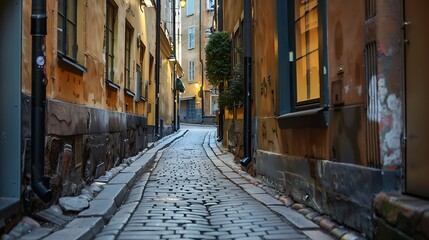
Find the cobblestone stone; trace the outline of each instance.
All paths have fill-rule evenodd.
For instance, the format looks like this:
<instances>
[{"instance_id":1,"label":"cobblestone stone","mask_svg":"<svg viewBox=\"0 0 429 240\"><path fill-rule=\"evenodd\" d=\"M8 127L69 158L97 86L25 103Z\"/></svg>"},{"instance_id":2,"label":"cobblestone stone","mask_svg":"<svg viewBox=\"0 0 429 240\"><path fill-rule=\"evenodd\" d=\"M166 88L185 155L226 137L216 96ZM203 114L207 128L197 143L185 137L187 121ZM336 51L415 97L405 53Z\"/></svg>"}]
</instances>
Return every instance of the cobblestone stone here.
<instances>
[{"instance_id":1,"label":"cobblestone stone","mask_svg":"<svg viewBox=\"0 0 429 240\"><path fill-rule=\"evenodd\" d=\"M308 239L308 237L289 223L286 219L270 210L267 205L284 206L283 203L266 193L266 191L254 185L255 181L249 177L250 182L242 177L239 168L232 170L213 154L204 152L210 150L205 143L207 131L191 131L182 139L174 143L172 147L166 148L158 158L154 160L156 164L150 174L146 174L144 180L138 178L135 185L130 187L130 191L125 203L133 203L122 210L122 215L114 216L112 222L119 224L123 222L124 226L118 234L119 226L107 228L96 237L117 235L115 239L294 239ZM208 156L215 158L214 164ZM221 154L220 150L217 154Z\"/></svg>"}]
</instances>

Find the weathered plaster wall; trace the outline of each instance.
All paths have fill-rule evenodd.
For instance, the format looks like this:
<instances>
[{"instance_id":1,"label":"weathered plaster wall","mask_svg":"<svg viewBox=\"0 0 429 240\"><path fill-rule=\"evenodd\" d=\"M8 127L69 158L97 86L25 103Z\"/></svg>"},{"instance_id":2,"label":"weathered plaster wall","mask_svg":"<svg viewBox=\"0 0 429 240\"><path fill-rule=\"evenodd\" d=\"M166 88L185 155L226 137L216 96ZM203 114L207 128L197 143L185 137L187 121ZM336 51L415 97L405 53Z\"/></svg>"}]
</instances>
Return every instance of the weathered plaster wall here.
<instances>
[{"instance_id":1,"label":"weathered plaster wall","mask_svg":"<svg viewBox=\"0 0 429 240\"><path fill-rule=\"evenodd\" d=\"M367 165L366 146L366 98L367 94L364 71L364 55L365 45L364 40L365 6L365 2L361 1L349 2L345 4L341 1L336 0L327 2L327 13L328 57L329 91L331 107L329 129L329 140L330 146L329 159L339 162L349 163L366 166ZM355 17L350 18L351 14Z\"/></svg>"},{"instance_id":2,"label":"weathered plaster wall","mask_svg":"<svg viewBox=\"0 0 429 240\"><path fill-rule=\"evenodd\" d=\"M184 74L181 79L185 87L186 91L180 95L184 98L195 97L196 103L197 115L201 116L202 101L198 94L203 81L204 89L206 93L204 100L204 115L207 116L211 115L210 108L210 97L211 95L209 91L212 87L207 80L204 63L205 63L205 47L208 43L210 34L205 32L208 28L208 31L212 25L214 10L207 10L207 1L203 0L194 0L194 14L190 15L187 15L187 7L181 9L181 26L182 24L181 32L182 36L188 36L188 31L189 27L194 26L195 28L195 47L191 49L188 49L188 45L189 41L188 37L182 37L182 55L181 64L184 70ZM194 80L189 79L189 61L194 60ZM194 87L197 82L199 87ZM201 14L200 11L200 1L201 3ZM201 18L201 27L200 24L200 16ZM187 121L195 121L193 119ZM202 119L198 119L199 122ZM200 58L202 62L201 64Z\"/></svg>"},{"instance_id":3,"label":"weathered plaster wall","mask_svg":"<svg viewBox=\"0 0 429 240\"><path fill-rule=\"evenodd\" d=\"M282 142L281 131L278 127L276 117L278 109L278 100L277 95L280 94L278 86L278 66L277 57L278 49L276 14L276 6L275 1L269 1L263 2L254 0L253 5L253 61L253 89L254 93L253 110L254 116L258 118L256 129L257 144L256 148L267 151L278 152L282 152ZM274 34L265 34L269 32Z\"/></svg>"},{"instance_id":4,"label":"weathered plaster wall","mask_svg":"<svg viewBox=\"0 0 429 240\"><path fill-rule=\"evenodd\" d=\"M379 123L380 155L382 165L384 169L397 169L401 167L403 156L403 152L401 143L403 132L403 96L404 92L403 85L403 52L402 31L401 27L403 23L402 8L402 1L398 0L393 1L377 0L376 3L377 9L377 13L373 20L367 24L365 39L367 41L375 40L377 44L378 70L377 75L372 78L370 87L377 87L378 95L371 99L378 104L379 110L378 114L374 120Z\"/></svg>"},{"instance_id":5,"label":"weathered plaster wall","mask_svg":"<svg viewBox=\"0 0 429 240\"><path fill-rule=\"evenodd\" d=\"M173 84L174 75L173 77L174 67L173 62L170 62L167 58L173 54L173 52L170 43L167 38L165 34L161 30L161 57L160 82L159 86L160 90L159 92L160 96L159 101L159 119L163 121L163 126L164 128L162 133L165 135L171 133L174 116L174 110L173 112L174 105Z\"/></svg>"},{"instance_id":6,"label":"weathered plaster wall","mask_svg":"<svg viewBox=\"0 0 429 240\"><path fill-rule=\"evenodd\" d=\"M195 83L198 83L201 87L201 66L199 60L199 52L200 48L199 45L200 33L201 29L199 26L199 16L200 0L194 0L194 14L188 16L187 10L188 6L186 6L180 10L181 18L182 50L183 48L182 55L181 64L184 70L184 75L180 78L185 86L185 92L181 94L181 97L186 98L195 97L196 104L195 109L201 109L201 100L198 96L199 89L194 86ZM195 47L189 50L189 44L188 31L191 26L195 27ZM194 80L191 80L189 74L189 61L194 61ZM186 107L186 102L182 102L182 107ZM184 119L187 116L184 110L185 115L181 114Z\"/></svg>"},{"instance_id":7,"label":"weathered plaster wall","mask_svg":"<svg viewBox=\"0 0 429 240\"><path fill-rule=\"evenodd\" d=\"M223 11L224 9L223 16L223 25L224 31L226 31L230 33L233 33L234 27L237 23L241 17L244 10L244 1L228 0L223 0Z\"/></svg>"},{"instance_id":8,"label":"weathered plaster wall","mask_svg":"<svg viewBox=\"0 0 429 240\"><path fill-rule=\"evenodd\" d=\"M243 106L240 106L225 110L224 131L225 131L223 136L225 136L223 140L223 144L228 147L229 150L237 157L241 159L244 155L243 135L244 123L244 110Z\"/></svg>"},{"instance_id":9,"label":"weathered plaster wall","mask_svg":"<svg viewBox=\"0 0 429 240\"><path fill-rule=\"evenodd\" d=\"M109 87L105 80L105 64L104 31L106 16L106 1L93 1L87 0L77 1L78 9L77 37L78 51L76 60L78 64L86 68L86 72L80 72L69 65L62 63L57 54L57 0L47 0L46 71L47 87L46 85L47 103L46 114L45 173L51 177L55 200L60 196L76 194L84 185L119 163L125 158L136 154L147 146L148 138L148 122L153 124L155 91L154 76L155 66L154 62L155 50L155 8L140 8L139 1L129 1L115 0L117 11L115 30L115 39L114 82L119 86L119 90ZM30 165L30 137L31 67L31 38L30 29L31 1L24 1L23 5L22 56L23 128L23 153L28 170ZM172 54L168 40L164 38L160 79L162 83L160 87L163 101L160 106L160 118L164 120L164 135L171 133L171 122L173 117L172 78L172 64L166 60ZM132 26L131 47L131 82L129 90L137 94L136 65L140 60L140 49L144 48L142 67L142 86L148 80L148 98L144 101L129 95L125 92L124 75L125 25L127 21ZM140 40L144 46L137 45Z\"/></svg>"},{"instance_id":10,"label":"weathered plaster wall","mask_svg":"<svg viewBox=\"0 0 429 240\"><path fill-rule=\"evenodd\" d=\"M223 144L227 146L233 154L240 158L244 157L243 136L243 128L244 110L243 106L225 110L225 115L223 139ZM223 13L223 30L227 32L231 35L235 32L236 28L239 24L242 19L242 15L244 8L244 1L224 0L223 5L224 12Z\"/></svg>"},{"instance_id":11,"label":"weathered plaster wall","mask_svg":"<svg viewBox=\"0 0 429 240\"><path fill-rule=\"evenodd\" d=\"M292 129L280 128L277 120L279 104L278 103L278 96L285 93L279 92L279 81L283 81L278 76L279 68L283 67L278 65L278 49L276 1L253 1L253 49L253 87L254 94L253 109L254 116L258 118L257 124L257 149L296 156L311 157L321 159L329 159L329 154L327 141L328 137L328 131L324 128L306 128Z\"/></svg>"},{"instance_id":12,"label":"weathered plaster wall","mask_svg":"<svg viewBox=\"0 0 429 240\"><path fill-rule=\"evenodd\" d=\"M339 92L342 93L342 104L347 105L363 105L365 101L364 58L364 40L365 2L361 1L349 2L345 5L343 1L337 0L327 1L327 15L328 55L328 62L330 89L334 81L342 81L342 87ZM331 104L335 105L334 93L335 92L331 91Z\"/></svg>"}]
</instances>

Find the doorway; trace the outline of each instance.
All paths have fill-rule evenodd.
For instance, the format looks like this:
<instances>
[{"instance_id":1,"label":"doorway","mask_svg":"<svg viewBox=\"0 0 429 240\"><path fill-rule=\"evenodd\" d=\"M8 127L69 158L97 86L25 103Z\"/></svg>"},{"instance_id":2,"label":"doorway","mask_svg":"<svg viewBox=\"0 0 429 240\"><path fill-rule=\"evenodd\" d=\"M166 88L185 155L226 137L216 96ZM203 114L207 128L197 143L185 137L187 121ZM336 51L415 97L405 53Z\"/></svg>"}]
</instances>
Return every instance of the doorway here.
<instances>
[{"instance_id":1,"label":"doorway","mask_svg":"<svg viewBox=\"0 0 429 240\"><path fill-rule=\"evenodd\" d=\"M22 1L4 0L0 2L0 31L2 35L0 43L1 60L0 69L0 111L3 115L0 119L0 181L1 185L0 190L0 231L4 226L6 220L18 211L20 197L21 181L21 81L21 45Z\"/></svg>"},{"instance_id":2,"label":"doorway","mask_svg":"<svg viewBox=\"0 0 429 240\"><path fill-rule=\"evenodd\" d=\"M405 68L406 106L405 110L406 120L406 169L405 184L407 193L424 197L429 199L429 149L428 145L429 139L429 71L429 62L427 58L429 54L429 29L427 24L429 23L429 14L426 13L429 6L429 1L423 0L408 1L404 0L404 33L405 55Z\"/></svg>"}]
</instances>

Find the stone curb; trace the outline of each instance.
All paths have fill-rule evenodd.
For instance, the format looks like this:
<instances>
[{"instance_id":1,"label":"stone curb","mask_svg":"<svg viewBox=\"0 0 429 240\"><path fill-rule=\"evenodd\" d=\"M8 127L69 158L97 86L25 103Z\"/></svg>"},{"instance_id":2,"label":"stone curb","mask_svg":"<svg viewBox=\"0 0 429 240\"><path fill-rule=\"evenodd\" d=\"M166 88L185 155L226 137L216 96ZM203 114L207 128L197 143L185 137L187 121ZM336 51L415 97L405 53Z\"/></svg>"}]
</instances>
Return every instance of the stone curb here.
<instances>
[{"instance_id":1,"label":"stone curb","mask_svg":"<svg viewBox=\"0 0 429 240\"><path fill-rule=\"evenodd\" d=\"M250 176L248 173L243 171L237 164L233 162L234 165L227 163L223 158L230 153L223 146L219 146L213 135L214 132L211 133L207 135L203 145L209 158L214 162L213 158L216 158L238 175L245 179L250 183L265 190L268 193L270 193L287 208L295 211L322 229L324 232L329 234L329 236L339 240L347 240L352 239L354 240L367 239L359 234L342 226L338 225L325 216L321 216L318 212L299 203L295 203L295 201L288 196L280 195L275 196L275 190ZM302 226L297 225L291 221L298 229L302 229ZM263 202L261 202L274 211L278 212L268 205ZM219 167L219 164L215 165L223 172Z\"/></svg>"},{"instance_id":2,"label":"stone curb","mask_svg":"<svg viewBox=\"0 0 429 240\"><path fill-rule=\"evenodd\" d=\"M137 179L140 178L145 168L155 159L158 152L161 151L186 134L188 130L180 131L163 138L152 144L149 149L145 150L134 157L136 160L116 175L107 181L104 189L97 195L95 199L90 202L90 207L87 209L79 213L77 217L69 223L62 229L52 233L43 239L77 239L81 240L92 239L103 229L104 225L110 221L117 211L121 211L121 205L125 198Z\"/></svg>"}]
</instances>

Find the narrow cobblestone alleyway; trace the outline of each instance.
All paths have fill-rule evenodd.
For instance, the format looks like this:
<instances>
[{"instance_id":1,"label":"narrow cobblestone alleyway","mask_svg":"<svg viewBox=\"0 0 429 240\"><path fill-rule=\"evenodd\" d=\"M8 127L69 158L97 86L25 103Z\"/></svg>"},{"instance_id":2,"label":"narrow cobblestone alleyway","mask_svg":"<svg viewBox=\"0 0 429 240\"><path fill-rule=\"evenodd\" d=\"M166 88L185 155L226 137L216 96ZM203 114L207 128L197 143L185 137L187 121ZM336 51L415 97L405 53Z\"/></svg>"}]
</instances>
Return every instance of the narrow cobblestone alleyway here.
<instances>
[{"instance_id":1,"label":"narrow cobblestone alleyway","mask_svg":"<svg viewBox=\"0 0 429 240\"><path fill-rule=\"evenodd\" d=\"M224 176L217 168L208 157L203 147L204 140L211 128L201 129L196 128L190 129L187 134L163 151L159 153L153 171L143 175L133 188L125 204L139 195L132 192L137 190L143 191L143 195L131 217L116 239L239 239L307 239L306 235L297 230L284 219L274 213ZM116 219L120 219L120 210L98 236L101 239L108 236L114 227Z\"/></svg>"}]
</instances>

